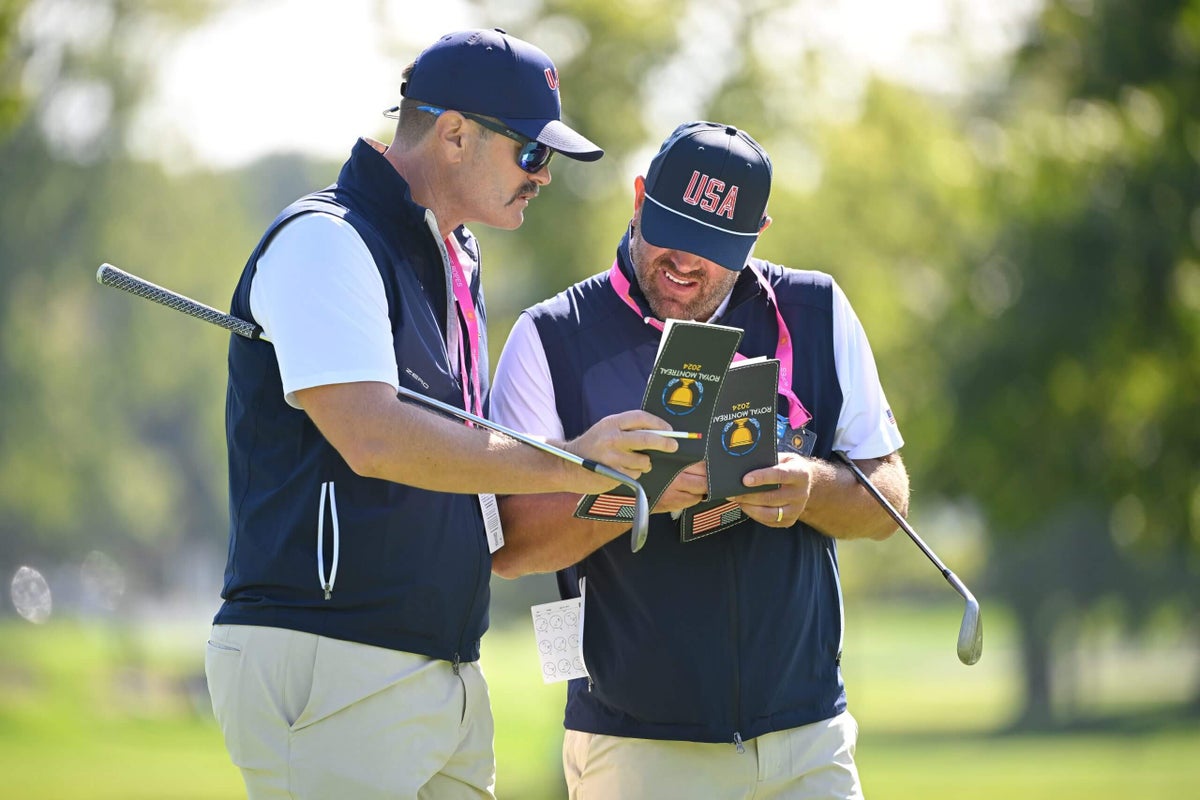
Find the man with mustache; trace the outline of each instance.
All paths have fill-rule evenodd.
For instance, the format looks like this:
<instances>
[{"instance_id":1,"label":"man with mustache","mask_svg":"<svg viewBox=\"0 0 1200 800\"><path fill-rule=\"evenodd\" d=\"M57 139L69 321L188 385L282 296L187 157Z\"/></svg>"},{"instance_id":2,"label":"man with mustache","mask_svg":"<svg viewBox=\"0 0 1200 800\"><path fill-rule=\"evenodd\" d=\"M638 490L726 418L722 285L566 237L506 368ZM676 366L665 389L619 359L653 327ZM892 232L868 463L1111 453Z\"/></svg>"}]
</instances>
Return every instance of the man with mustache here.
<instances>
[{"instance_id":1,"label":"man with mustache","mask_svg":"<svg viewBox=\"0 0 1200 800\"><path fill-rule=\"evenodd\" d=\"M477 663L489 603L490 552L502 543L493 494L532 491L605 491L613 482L548 454L398 400L400 386L481 415L488 390L487 337L478 248L466 222L515 230L539 188L550 183L549 160L554 153L589 162L603 151L561 121L557 71L545 52L500 30L468 30L447 35L422 52L404 72L395 138L390 146L360 138L334 185L299 200L280 213L251 255L232 298L231 313L262 326L267 342L230 337L227 413L231 537L224 585L205 659L212 703L232 759L242 772L250 798L493 798L494 790L493 722L484 680ZM639 411L603 419L563 447L636 476L649 467L645 449L674 450L675 443L641 429L663 427L663 421Z\"/></svg>"},{"instance_id":2,"label":"man with mustache","mask_svg":"<svg viewBox=\"0 0 1200 800\"><path fill-rule=\"evenodd\" d=\"M634 215L611 268L526 311L518 320L500 358L491 400L496 419L524 431L559 438L586 430L602 412L639 407L666 319L708 321L744 329L739 354L780 359L777 418L781 454L776 465L745 474L745 487L779 486L732 498L731 523L709 535L682 541L679 514L708 499L704 463L688 466L677 475L653 508L648 541L637 555L615 540L629 524L573 518L578 494L504 496L500 505L508 542L492 564L503 578L556 570L562 598L582 597L582 656L589 676L569 682L562 761L571 798L862 798L854 754L858 726L848 711L840 668L843 623L835 539L887 538L896 526L831 452L847 451L897 508L907 509L908 480L898 452L903 442L887 404L864 331L841 289L827 273L789 269L750 256L758 236L771 223L766 211L773 167L754 138L732 126L698 121L676 128L634 186Z\"/></svg>"}]
</instances>

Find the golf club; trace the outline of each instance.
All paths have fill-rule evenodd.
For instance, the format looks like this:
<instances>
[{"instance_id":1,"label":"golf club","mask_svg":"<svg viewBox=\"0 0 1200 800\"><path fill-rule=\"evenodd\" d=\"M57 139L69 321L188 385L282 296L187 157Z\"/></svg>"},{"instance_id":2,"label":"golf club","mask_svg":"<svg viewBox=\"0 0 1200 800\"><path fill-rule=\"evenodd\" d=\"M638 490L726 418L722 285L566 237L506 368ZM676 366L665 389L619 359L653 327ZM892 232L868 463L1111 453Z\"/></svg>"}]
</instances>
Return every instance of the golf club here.
<instances>
[{"instance_id":1,"label":"golf club","mask_svg":"<svg viewBox=\"0 0 1200 800\"><path fill-rule=\"evenodd\" d=\"M615 481L632 489L635 495L635 506L631 540L632 552L638 552L645 543L648 533L649 511L648 500L642 487L637 481L603 464L584 458L448 404L401 387L398 391L399 396L496 432ZM116 288L218 326L246 338L268 342L260 326L220 311L124 271L105 262L99 267L96 277L100 284Z\"/></svg>"},{"instance_id":2,"label":"golf club","mask_svg":"<svg viewBox=\"0 0 1200 800\"><path fill-rule=\"evenodd\" d=\"M932 562L966 603L961 623L957 644L957 655L965 665L974 665L981 656L983 643L980 610L977 600L962 582L937 556L924 542L895 508L846 453L834 450L834 455L849 467L856 478L884 508L892 518Z\"/></svg>"}]
</instances>

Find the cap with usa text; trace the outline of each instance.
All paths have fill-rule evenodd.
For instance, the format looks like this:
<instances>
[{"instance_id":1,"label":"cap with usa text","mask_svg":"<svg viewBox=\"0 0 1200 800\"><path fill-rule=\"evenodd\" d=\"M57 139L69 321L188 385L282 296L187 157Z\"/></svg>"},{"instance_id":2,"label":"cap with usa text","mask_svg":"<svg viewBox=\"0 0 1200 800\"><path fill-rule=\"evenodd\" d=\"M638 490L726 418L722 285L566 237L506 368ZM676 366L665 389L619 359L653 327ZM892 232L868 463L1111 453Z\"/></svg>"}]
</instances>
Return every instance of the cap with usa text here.
<instances>
[{"instance_id":1,"label":"cap with usa text","mask_svg":"<svg viewBox=\"0 0 1200 800\"><path fill-rule=\"evenodd\" d=\"M742 270L748 260L759 233L766 221L766 209L772 178L772 164L764 150L750 135L734 126L698 120L679 126L664 142L651 163L645 178L645 198L641 212L641 236L653 246L692 253L734 271Z\"/></svg>"}]
</instances>

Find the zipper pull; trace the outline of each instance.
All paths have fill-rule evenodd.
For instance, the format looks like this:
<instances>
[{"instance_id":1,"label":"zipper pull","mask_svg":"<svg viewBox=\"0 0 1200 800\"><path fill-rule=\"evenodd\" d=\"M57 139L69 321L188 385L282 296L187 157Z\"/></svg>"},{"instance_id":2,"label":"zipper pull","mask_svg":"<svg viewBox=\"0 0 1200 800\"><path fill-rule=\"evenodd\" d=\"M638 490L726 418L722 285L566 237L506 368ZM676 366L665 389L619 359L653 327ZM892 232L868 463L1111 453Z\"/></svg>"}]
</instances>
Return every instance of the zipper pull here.
<instances>
[{"instance_id":1,"label":"zipper pull","mask_svg":"<svg viewBox=\"0 0 1200 800\"><path fill-rule=\"evenodd\" d=\"M324 585L324 600L331 600L332 586L328 581Z\"/></svg>"},{"instance_id":2,"label":"zipper pull","mask_svg":"<svg viewBox=\"0 0 1200 800\"><path fill-rule=\"evenodd\" d=\"M743 754L746 753L742 738L739 732L735 732L733 741L739 754Z\"/></svg>"},{"instance_id":3,"label":"zipper pull","mask_svg":"<svg viewBox=\"0 0 1200 800\"><path fill-rule=\"evenodd\" d=\"M460 673L460 655L456 652L453 659L452 664L452 671L457 677Z\"/></svg>"}]
</instances>

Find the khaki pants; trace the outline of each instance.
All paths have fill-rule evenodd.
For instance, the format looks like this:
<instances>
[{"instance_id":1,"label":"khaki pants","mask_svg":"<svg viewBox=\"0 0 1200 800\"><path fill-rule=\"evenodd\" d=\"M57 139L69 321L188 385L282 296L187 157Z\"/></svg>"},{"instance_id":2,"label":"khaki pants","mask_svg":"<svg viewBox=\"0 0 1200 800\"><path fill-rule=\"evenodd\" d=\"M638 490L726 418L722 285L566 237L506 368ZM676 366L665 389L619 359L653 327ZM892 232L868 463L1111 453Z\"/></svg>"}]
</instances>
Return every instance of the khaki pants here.
<instances>
[{"instance_id":1,"label":"khaki pants","mask_svg":"<svg viewBox=\"0 0 1200 800\"><path fill-rule=\"evenodd\" d=\"M819 800L862 800L863 796L854 758L857 735L857 721L847 712L828 720L766 735L744 742L745 753L739 753L734 745L652 740L597 735L571 730L565 731L563 759L570 800L670 800L676 798L703 798L707 800Z\"/></svg>"},{"instance_id":2,"label":"khaki pants","mask_svg":"<svg viewBox=\"0 0 1200 800\"><path fill-rule=\"evenodd\" d=\"M449 662L285 629L236 625L214 626L206 652L206 674L215 713L233 761L241 770L250 800L290 800L470 798L494 800L493 722L485 680L477 663L462 663L456 676Z\"/></svg>"}]
</instances>

